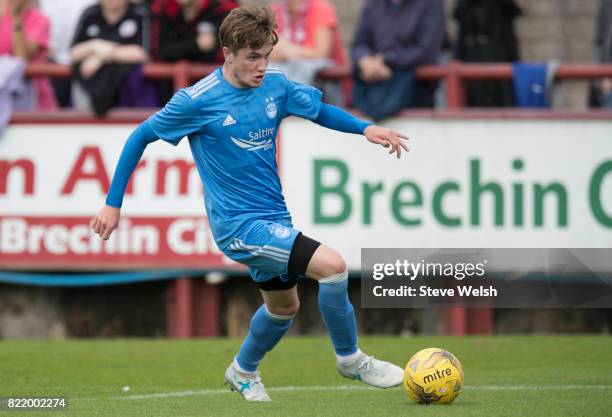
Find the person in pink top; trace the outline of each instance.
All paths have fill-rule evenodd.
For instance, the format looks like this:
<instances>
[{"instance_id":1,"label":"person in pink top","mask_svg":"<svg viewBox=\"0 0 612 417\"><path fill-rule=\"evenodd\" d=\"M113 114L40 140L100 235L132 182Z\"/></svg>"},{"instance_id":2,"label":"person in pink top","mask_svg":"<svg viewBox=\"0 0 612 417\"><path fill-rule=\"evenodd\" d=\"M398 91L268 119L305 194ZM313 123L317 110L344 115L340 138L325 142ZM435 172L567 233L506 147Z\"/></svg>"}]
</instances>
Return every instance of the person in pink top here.
<instances>
[{"instance_id":1,"label":"person in pink top","mask_svg":"<svg viewBox=\"0 0 612 417\"><path fill-rule=\"evenodd\" d=\"M334 7L326 0L281 0L271 5L276 17L280 39L271 56L272 61L281 61L305 59L329 59L339 65L346 63L346 55L338 33L338 23Z\"/></svg>"},{"instance_id":2,"label":"person in pink top","mask_svg":"<svg viewBox=\"0 0 612 417\"><path fill-rule=\"evenodd\" d=\"M335 9L328 0L279 0L271 6L276 17L279 42L272 52L270 58L272 66L285 72L289 78L297 82L308 85L315 85L324 92L324 100L329 104L342 105L346 100L346 94L350 89L350 85L345 83L339 84L335 82L316 80L316 76L319 71L332 65L341 66L347 64L346 52L340 37Z\"/></svg>"},{"instance_id":3,"label":"person in pink top","mask_svg":"<svg viewBox=\"0 0 612 417\"><path fill-rule=\"evenodd\" d=\"M35 6L33 0L0 0L0 55L9 55L22 58L32 62L47 62L47 55L50 27L49 19ZM57 108L55 97L49 80L45 77L35 77L33 81L37 99L37 109L42 110L49 110Z\"/></svg>"}]
</instances>

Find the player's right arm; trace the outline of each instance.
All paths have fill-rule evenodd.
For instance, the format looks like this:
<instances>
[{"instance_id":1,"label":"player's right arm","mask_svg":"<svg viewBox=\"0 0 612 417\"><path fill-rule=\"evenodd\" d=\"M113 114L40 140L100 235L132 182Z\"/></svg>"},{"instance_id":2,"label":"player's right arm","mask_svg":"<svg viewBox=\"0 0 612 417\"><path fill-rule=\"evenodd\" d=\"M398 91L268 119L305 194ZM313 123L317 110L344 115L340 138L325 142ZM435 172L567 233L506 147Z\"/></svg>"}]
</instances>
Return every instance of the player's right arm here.
<instances>
[{"instance_id":1,"label":"player's right arm","mask_svg":"<svg viewBox=\"0 0 612 417\"><path fill-rule=\"evenodd\" d=\"M139 162L145 149L148 144L159 139L149 125L149 120L146 120L131 134L125 144L115 171L109 192L106 199L106 203L93 219L91 220L90 225L94 232L99 235L102 239L107 240L112 232L116 227L119 221L120 215L120 210L127 185L131 176Z\"/></svg>"},{"instance_id":2,"label":"player's right arm","mask_svg":"<svg viewBox=\"0 0 612 417\"><path fill-rule=\"evenodd\" d=\"M174 145L178 144L183 137L198 130L201 126L202 120L192 99L186 90L179 90L167 104L164 108L142 123L128 138L120 156L105 204L91 221L90 225L93 231L106 241L118 224L123 198L130 178L137 166L147 145L160 138Z\"/></svg>"}]
</instances>

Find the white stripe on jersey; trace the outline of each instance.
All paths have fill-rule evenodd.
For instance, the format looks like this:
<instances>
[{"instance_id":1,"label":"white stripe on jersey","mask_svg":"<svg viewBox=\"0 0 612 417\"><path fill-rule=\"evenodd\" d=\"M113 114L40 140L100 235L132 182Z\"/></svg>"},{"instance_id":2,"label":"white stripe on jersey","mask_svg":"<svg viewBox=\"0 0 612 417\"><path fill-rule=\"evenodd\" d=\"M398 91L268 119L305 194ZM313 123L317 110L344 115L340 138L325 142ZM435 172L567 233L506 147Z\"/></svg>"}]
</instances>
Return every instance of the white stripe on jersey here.
<instances>
[{"instance_id":1,"label":"white stripe on jersey","mask_svg":"<svg viewBox=\"0 0 612 417\"><path fill-rule=\"evenodd\" d=\"M263 256L267 257L281 261L288 261L289 255L289 251L283 249L268 245L261 246L253 245L248 245L244 244L241 240L237 239L230 246L232 249L237 250L243 249L248 251L252 254L256 256Z\"/></svg>"},{"instance_id":2,"label":"white stripe on jersey","mask_svg":"<svg viewBox=\"0 0 612 417\"><path fill-rule=\"evenodd\" d=\"M284 258L265 252L253 250L247 250L248 252L254 256L266 257L280 262L287 262L289 258ZM232 247L232 249L237 250L244 249L239 247Z\"/></svg>"},{"instance_id":3,"label":"white stripe on jersey","mask_svg":"<svg viewBox=\"0 0 612 417\"><path fill-rule=\"evenodd\" d=\"M259 246L257 245L248 245L244 243L241 239L236 239L235 241L237 242L245 248L250 249L256 249L261 248L266 249L270 251L274 251L278 252L282 254L290 254L290 251L277 247L270 245Z\"/></svg>"},{"instance_id":4,"label":"white stripe on jersey","mask_svg":"<svg viewBox=\"0 0 612 417\"><path fill-rule=\"evenodd\" d=\"M213 73L193 86L189 92L189 95L193 97L193 95L200 91L202 89L216 81L218 81L216 74Z\"/></svg>"},{"instance_id":5,"label":"white stripe on jersey","mask_svg":"<svg viewBox=\"0 0 612 417\"><path fill-rule=\"evenodd\" d=\"M214 82L219 80L215 77L211 77L211 78L202 83L200 83L197 85L191 88L189 92L189 95L193 97L193 95L197 93Z\"/></svg>"},{"instance_id":6,"label":"white stripe on jersey","mask_svg":"<svg viewBox=\"0 0 612 417\"><path fill-rule=\"evenodd\" d=\"M234 249L243 249L251 251L260 252L264 252L272 254L276 256L283 257L288 257L290 252L279 248L267 245L263 246L252 245L248 245L244 244L240 239L236 239L232 245Z\"/></svg>"},{"instance_id":7,"label":"white stripe on jersey","mask_svg":"<svg viewBox=\"0 0 612 417\"><path fill-rule=\"evenodd\" d=\"M192 98L194 99L198 97L198 96L211 89L217 85L221 83L220 82L217 78L217 80L211 83L204 87L196 93L191 95Z\"/></svg>"},{"instance_id":8,"label":"white stripe on jersey","mask_svg":"<svg viewBox=\"0 0 612 417\"><path fill-rule=\"evenodd\" d=\"M211 79L216 77L216 73L214 72L211 73L196 83L196 84L192 86L192 90L193 89L199 88L202 84L206 83L211 80Z\"/></svg>"}]
</instances>

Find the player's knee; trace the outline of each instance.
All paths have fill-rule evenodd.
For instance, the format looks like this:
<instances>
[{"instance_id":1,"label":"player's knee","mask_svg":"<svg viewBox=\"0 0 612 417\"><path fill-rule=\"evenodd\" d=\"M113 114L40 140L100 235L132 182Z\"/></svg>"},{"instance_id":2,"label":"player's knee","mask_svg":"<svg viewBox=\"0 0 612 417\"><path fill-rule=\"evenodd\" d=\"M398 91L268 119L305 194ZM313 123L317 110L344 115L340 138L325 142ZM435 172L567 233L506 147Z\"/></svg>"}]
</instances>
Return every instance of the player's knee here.
<instances>
[{"instance_id":1,"label":"player's knee","mask_svg":"<svg viewBox=\"0 0 612 417\"><path fill-rule=\"evenodd\" d=\"M325 264L326 268L325 275L327 277L336 275L344 273L347 269L346 263L340 254L334 251L328 258Z\"/></svg>"},{"instance_id":2,"label":"player's knee","mask_svg":"<svg viewBox=\"0 0 612 417\"><path fill-rule=\"evenodd\" d=\"M267 306L268 310L271 315L278 316L285 318L292 318L298 313L300 305L299 300L294 300L289 303L278 305Z\"/></svg>"}]
</instances>

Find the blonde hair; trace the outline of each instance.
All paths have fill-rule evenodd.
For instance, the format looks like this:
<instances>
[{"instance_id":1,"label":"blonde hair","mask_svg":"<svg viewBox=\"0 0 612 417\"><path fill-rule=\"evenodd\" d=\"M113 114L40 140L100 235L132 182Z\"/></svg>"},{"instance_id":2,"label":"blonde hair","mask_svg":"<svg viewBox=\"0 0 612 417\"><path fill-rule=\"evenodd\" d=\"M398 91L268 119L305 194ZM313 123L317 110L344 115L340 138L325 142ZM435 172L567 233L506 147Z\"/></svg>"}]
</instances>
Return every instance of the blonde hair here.
<instances>
[{"instance_id":1,"label":"blonde hair","mask_svg":"<svg viewBox=\"0 0 612 417\"><path fill-rule=\"evenodd\" d=\"M234 53L243 48L259 49L268 44L276 45L279 39L276 29L275 15L269 6L260 6L244 5L231 11L221 24L219 35L220 39L220 45L227 48Z\"/></svg>"}]
</instances>

